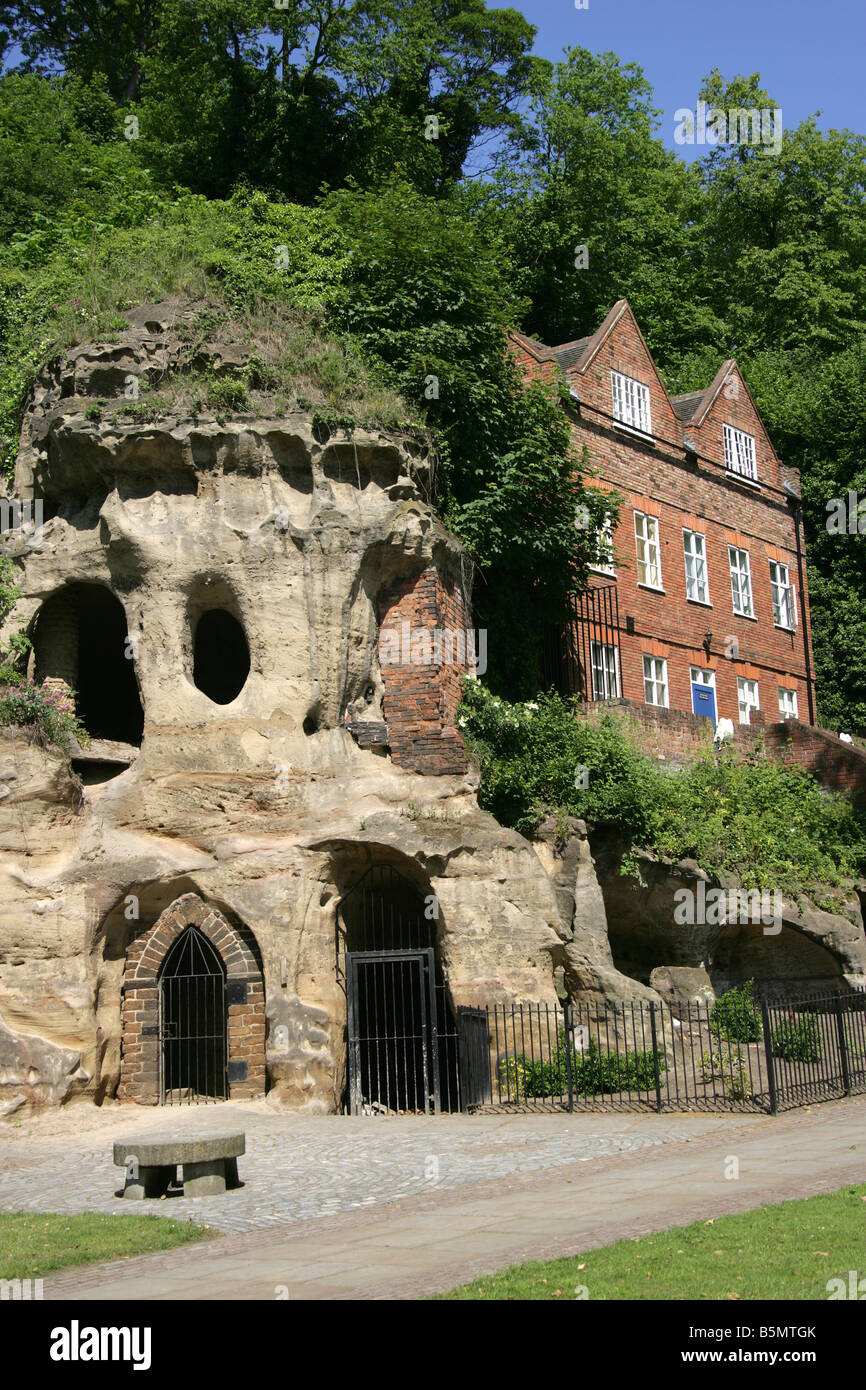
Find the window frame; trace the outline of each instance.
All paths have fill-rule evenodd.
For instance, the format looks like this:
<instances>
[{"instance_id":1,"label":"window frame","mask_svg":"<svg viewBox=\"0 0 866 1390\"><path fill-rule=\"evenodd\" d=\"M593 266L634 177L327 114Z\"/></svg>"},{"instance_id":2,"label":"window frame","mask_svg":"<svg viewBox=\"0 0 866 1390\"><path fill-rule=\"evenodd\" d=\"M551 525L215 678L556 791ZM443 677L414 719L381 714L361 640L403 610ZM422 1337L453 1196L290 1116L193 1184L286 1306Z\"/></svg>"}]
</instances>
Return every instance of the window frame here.
<instances>
[{"instance_id":1,"label":"window frame","mask_svg":"<svg viewBox=\"0 0 866 1390\"><path fill-rule=\"evenodd\" d=\"M709 590L706 539L706 534L694 531L687 527L683 527L683 546L687 601L706 606L712 606L709 596ZM695 581L697 586L697 562L700 561L703 567L703 588L704 598L690 593L690 584L689 563L690 559L694 562L695 570ZM694 551L690 551L687 544L687 536L693 541L700 540L703 552L699 555Z\"/></svg>"},{"instance_id":2,"label":"window frame","mask_svg":"<svg viewBox=\"0 0 866 1390\"><path fill-rule=\"evenodd\" d=\"M760 710L760 701L759 684L758 679L741 676L737 676L737 685L739 724L748 726L751 724L750 709ZM750 686L754 687L755 698L754 703L750 700L743 701L743 686ZM743 708L745 702L747 717L743 719Z\"/></svg>"},{"instance_id":3,"label":"window frame","mask_svg":"<svg viewBox=\"0 0 866 1390\"><path fill-rule=\"evenodd\" d=\"M777 687L777 693L780 718L780 722L784 722L790 719L794 719L799 720L798 695L797 689L792 689L784 687ZM793 711L786 712L783 707L782 697L784 695L792 697Z\"/></svg>"},{"instance_id":4,"label":"window frame","mask_svg":"<svg viewBox=\"0 0 866 1390\"><path fill-rule=\"evenodd\" d=\"M619 652L616 644L600 642L590 638L590 671L593 700L599 702L604 700L621 698L621 690L619 656ZM611 693L606 693L599 695L596 679L596 671L600 670L603 674L604 684L610 684L610 670L604 669L605 662L597 663L596 658L596 652L613 653L613 667L612 672L614 688Z\"/></svg>"},{"instance_id":5,"label":"window frame","mask_svg":"<svg viewBox=\"0 0 866 1390\"><path fill-rule=\"evenodd\" d=\"M596 551L596 563L591 563L588 567L591 572L600 574L610 577L616 577L616 569L613 539L613 513L605 510L603 524L593 531ZM603 545L610 553L610 561L606 564L602 563L600 558Z\"/></svg>"},{"instance_id":6,"label":"window frame","mask_svg":"<svg viewBox=\"0 0 866 1390\"><path fill-rule=\"evenodd\" d=\"M772 605L774 625L781 630L792 632L797 628L797 618L796 591L790 580L790 567L786 563L775 560L768 560L769 567ZM782 592L786 593L790 611L790 622L782 622L782 604L776 600ZM778 573L784 570L785 578L784 584L773 575L774 567Z\"/></svg>"},{"instance_id":7,"label":"window frame","mask_svg":"<svg viewBox=\"0 0 866 1390\"><path fill-rule=\"evenodd\" d=\"M649 387L641 381L615 369L611 369L612 415L616 424L648 438L652 437L651 396ZM620 414L620 407L626 413Z\"/></svg>"},{"instance_id":8,"label":"window frame","mask_svg":"<svg viewBox=\"0 0 866 1390\"><path fill-rule=\"evenodd\" d=\"M756 438L748 432L728 423L723 423L723 447L726 472L754 483L758 482ZM746 467L740 467L740 441L748 441Z\"/></svg>"},{"instance_id":9,"label":"window frame","mask_svg":"<svg viewBox=\"0 0 866 1390\"><path fill-rule=\"evenodd\" d=\"M634 528L636 548L637 583L641 586L659 592L664 592L662 574L660 534L660 523L659 518L639 510L634 510ZM642 544L645 548L645 555L648 553L650 545L655 547L658 582L653 584L648 578L641 579L640 574L641 567L643 563L645 575L650 573L650 561L646 558L642 561L640 548ZM655 529L654 539L650 537L648 525L646 529L646 535L642 535L638 528L638 521L639 517L645 523L653 522Z\"/></svg>"},{"instance_id":10,"label":"window frame","mask_svg":"<svg viewBox=\"0 0 866 1390\"><path fill-rule=\"evenodd\" d=\"M732 609L734 614L745 618L755 620L754 599L749 551L728 543L729 565L731 581ZM748 586L749 611L737 606L737 599L741 594L741 586L739 582L735 589L735 568L733 556L745 556L745 574ZM738 577L742 572L738 565L736 571Z\"/></svg>"},{"instance_id":11,"label":"window frame","mask_svg":"<svg viewBox=\"0 0 866 1390\"><path fill-rule=\"evenodd\" d=\"M652 707L670 709L667 659L642 653L645 704ZM659 687L664 698L661 700L649 699L648 686ZM658 664L662 669L661 677L655 674L655 669ZM649 662L651 669L651 674L647 675L647 666Z\"/></svg>"}]
</instances>

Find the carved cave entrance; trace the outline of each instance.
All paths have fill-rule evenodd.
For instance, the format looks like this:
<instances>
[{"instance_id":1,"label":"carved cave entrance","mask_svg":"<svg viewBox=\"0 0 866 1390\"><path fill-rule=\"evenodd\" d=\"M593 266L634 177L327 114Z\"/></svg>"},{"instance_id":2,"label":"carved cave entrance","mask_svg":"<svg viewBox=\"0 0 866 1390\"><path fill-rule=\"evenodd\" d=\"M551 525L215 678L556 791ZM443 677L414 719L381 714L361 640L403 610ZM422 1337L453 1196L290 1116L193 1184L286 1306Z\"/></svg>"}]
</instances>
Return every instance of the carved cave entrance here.
<instances>
[{"instance_id":1,"label":"carved cave entrance","mask_svg":"<svg viewBox=\"0 0 866 1390\"><path fill-rule=\"evenodd\" d=\"M91 737L140 746L144 721L123 605L113 593L103 585L79 582L67 585L48 599L37 614L32 636L34 653L33 676L37 684L47 681L58 688L76 692L76 711Z\"/></svg>"},{"instance_id":2,"label":"carved cave entrance","mask_svg":"<svg viewBox=\"0 0 866 1390\"><path fill-rule=\"evenodd\" d=\"M431 905L435 900L425 897L389 864L372 866L341 901L337 913L337 961L347 994L347 1107L351 1113L436 1113L460 1110L456 1028L435 944L436 920Z\"/></svg>"},{"instance_id":3,"label":"carved cave entrance","mask_svg":"<svg viewBox=\"0 0 866 1390\"><path fill-rule=\"evenodd\" d=\"M266 1090L265 1005L261 958L253 934L242 922L232 921L194 892L183 892L154 917L147 909L147 889L141 893L142 918L146 923L123 948L126 956L121 999L121 1047L118 1098L145 1104L202 1103L260 1095Z\"/></svg>"},{"instance_id":4,"label":"carved cave entrance","mask_svg":"<svg viewBox=\"0 0 866 1390\"><path fill-rule=\"evenodd\" d=\"M219 954L207 938L195 926L189 926L176 940L166 956L159 978L160 1100L164 1103L192 1103L201 1100L219 1100L227 1098L227 997L225 968Z\"/></svg>"}]
</instances>

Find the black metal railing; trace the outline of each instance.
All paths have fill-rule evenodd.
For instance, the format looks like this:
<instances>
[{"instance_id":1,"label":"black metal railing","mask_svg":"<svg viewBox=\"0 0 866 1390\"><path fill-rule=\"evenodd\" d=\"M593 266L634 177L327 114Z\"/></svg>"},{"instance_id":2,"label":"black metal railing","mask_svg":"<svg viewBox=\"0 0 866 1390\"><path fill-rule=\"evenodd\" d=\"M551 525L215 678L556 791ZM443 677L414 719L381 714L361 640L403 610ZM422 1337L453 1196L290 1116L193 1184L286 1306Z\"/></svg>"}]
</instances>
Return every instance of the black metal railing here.
<instances>
[{"instance_id":1,"label":"black metal railing","mask_svg":"<svg viewBox=\"0 0 866 1390\"><path fill-rule=\"evenodd\" d=\"M571 620L566 626L548 629L544 639L542 661L543 685L553 685L561 694L576 696L589 703L622 697L622 687L617 586L612 583L593 587L570 600Z\"/></svg>"},{"instance_id":2,"label":"black metal railing","mask_svg":"<svg viewBox=\"0 0 866 1390\"><path fill-rule=\"evenodd\" d=\"M776 1112L796 1106L866 1090L866 992L837 990L785 1000L756 1000L752 1006L733 1010L717 1002L672 1004L638 1001L617 1006L524 1004L458 1010L457 1024L463 1106L472 1110L484 1107L633 1110L730 1110Z\"/></svg>"}]
</instances>

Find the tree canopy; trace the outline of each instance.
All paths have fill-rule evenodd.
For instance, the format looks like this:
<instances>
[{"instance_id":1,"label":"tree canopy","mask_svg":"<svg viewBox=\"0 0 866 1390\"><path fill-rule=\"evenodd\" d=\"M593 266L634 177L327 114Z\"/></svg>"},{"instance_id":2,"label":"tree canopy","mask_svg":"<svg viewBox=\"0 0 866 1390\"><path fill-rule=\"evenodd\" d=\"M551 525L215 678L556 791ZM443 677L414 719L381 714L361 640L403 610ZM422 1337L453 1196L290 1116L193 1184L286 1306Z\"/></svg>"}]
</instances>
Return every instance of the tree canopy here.
<instances>
[{"instance_id":1,"label":"tree canopy","mask_svg":"<svg viewBox=\"0 0 866 1390\"><path fill-rule=\"evenodd\" d=\"M821 721L866 733L866 627L862 536L827 532L827 502L852 490L865 498L864 423L866 416L866 220L864 136L820 128L815 117L784 133L780 144L718 144L688 165L662 143L649 76L615 54L569 48L557 64L533 56L533 26L515 9L488 9L481 0L76 0L0 2L0 179L0 429L8 464L32 372L61 342L105 328L137 295L194 291L249 305L265 302L308 314L314 332L329 335L431 429L440 459L438 504L476 559L479 621L492 627L490 681L501 692L523 700L538 688L538 635L586 580L588 537L573 526L576 505L598 514L590 467L569 455L567 414L555 391L524 390L505 354L505 330L512 325L553 344L592 333L616 298L628 297L671 391L705 387L724 358L736 356L781 455L801 469ZM699 95L717 108L775 108L758 74L725 76L713 69Z\"/></svg>"}]
</instances>

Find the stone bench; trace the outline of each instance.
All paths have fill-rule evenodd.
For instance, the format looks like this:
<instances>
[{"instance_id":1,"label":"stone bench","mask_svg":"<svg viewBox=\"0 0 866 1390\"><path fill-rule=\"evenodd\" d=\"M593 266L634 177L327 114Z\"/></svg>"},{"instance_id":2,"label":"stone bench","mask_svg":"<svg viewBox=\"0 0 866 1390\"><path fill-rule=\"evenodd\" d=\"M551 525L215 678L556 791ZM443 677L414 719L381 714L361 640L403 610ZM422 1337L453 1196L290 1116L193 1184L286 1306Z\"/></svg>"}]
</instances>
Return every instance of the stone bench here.
<instances>
[{"instance_id":1,"label":"stone bench","mask_svg":"<svg viewBox=\"0 0 866 1390\"><path fill-rule=\"evenodd\" d=\"M184 1196L199 1197L223 1194L227 1189L239 1186L236 1158L245 1152L245 1133L219 1134L194 1133L181 1137L166 1135L147 1135L115 1142L113 1148L113 1164L126 1168L126 1179L122 1197L134 1199L155 1198L165 1194L171 1182L177 1180L177 1167L182 1165Z\"/></svg>"}]
</instances>

